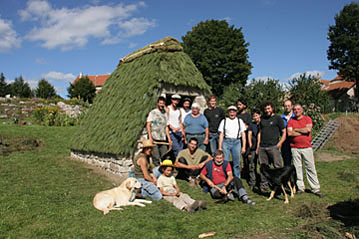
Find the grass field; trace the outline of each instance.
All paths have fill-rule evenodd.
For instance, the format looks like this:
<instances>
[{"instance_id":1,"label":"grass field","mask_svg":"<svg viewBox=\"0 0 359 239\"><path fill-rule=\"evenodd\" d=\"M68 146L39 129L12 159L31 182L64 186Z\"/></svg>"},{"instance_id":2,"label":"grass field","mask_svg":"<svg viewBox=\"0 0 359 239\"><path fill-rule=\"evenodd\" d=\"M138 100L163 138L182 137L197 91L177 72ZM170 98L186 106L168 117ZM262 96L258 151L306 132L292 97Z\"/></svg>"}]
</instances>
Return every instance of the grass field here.
<instances>
[{"instance_id":1,"label":"grass field","mask_svg":"<svg viewBox=\"0 0 359 239\"><path fill-rule=\"evenodd\" d=\"M164 200L154 202L144 208L128 207L121 211L112 211L106 216L92 207L92 199L97 192L114 187L110 181L80 163L69 159L69 140L77 127L49 127L34 125L13 125L8 121L0 121L0 135L8 140L12 137L30 138L39 140L41 146L32 151L18 151L5 156L0 156L0 238L198 238L199 234L214 230L217 234L211 238L323 238L344 238L345 231L358 236L359 228L358 214L359 208L358 196L359 192L359 155L349 155L354 159L331 162L316 162L322 192L327 196L321 199L309 193L297 196L286 206L282 195L267 203L265 196L249 192L250 197L257 202L256 206L245 205L237 201L224 204L215 204L209 195L203 194L199 188L189 188L185 182L179 181L180 188L195 198L209 201L208 209L191 215L176 208Z\"/></svg>"}]
</instances>

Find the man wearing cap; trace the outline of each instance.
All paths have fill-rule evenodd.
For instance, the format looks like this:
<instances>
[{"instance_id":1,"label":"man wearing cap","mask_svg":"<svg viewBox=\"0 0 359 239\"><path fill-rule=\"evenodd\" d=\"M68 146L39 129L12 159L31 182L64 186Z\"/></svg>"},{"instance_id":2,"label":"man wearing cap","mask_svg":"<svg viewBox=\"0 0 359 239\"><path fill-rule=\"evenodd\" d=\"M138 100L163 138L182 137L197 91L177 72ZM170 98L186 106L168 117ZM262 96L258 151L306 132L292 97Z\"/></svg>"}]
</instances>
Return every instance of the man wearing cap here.
<instances>
[{"instance_id":1,"label":"man wearing cap","mask_svg":"<svg viewBox=\"0 0 359 239\"><path fill-rule=\"evenodd\" d=\"M157 101L157 107L150 112L147 118L146 128L147 130L149 140L150 140L157 145L153 149L152 154L153 162L155 166L159 165L162 157L167 151L167 139L169 140L169 144L173 143L172 142L169 135L169 131L167 125L167 120L168 120L166 111L165 106L165 98L159 97Z\"/></svg>"},{"instance_id":2,"label":"man wearing cap","mask_svg":"<svg viewBox=\"0 0 359 239\"><path fill-rule=\"evenodd\" d=\"M188 140L188 148L181 150L178 155L175 162L175 166L177 167L179 173L177 177L182 178L188 180L192 183L191 180L196 178L199 177L200 172L203 167L207 161L211 160L213 158L208 153L198 148L198 141L196 138L192 138Z\"/></svg>"},{"instance_id":3,"label":"man wearing cap","mask_svg":"<svg viewBox=\"0 0 359 239\"><path fill-rule=\"evenodd\" d=\"M220 123L225 117L225 113L221 108L216 106L216 96L212 95L209 98L209 108L205 109L204 114L209 124L209 148L212 155L214 154L218 147L219 136L218 135L218 128Z\"/></svg>"},{"instance_id":4,"label":"man wearing cap","mask_svg":"<svg viewBox=\"0 0 359 239\"><path fill-rule=\"evenodd\" d=\"M142 196L146 197L147 196L154 200L159 200L163 197L160 191L157 187L157 180L154 176L152 172L153 165L152 161L150 157L152 150L155 145L153 144L151 140L144 140L142 143L142 151L133 158L134 172L137 179L141 184L141 192Z\"/></svg>"},{"instance_id":5,"label":"man wearing cap","mask_svg":"<svg viewBox=\"0 0 359 239\"><path fill-rule=\"evenodd\" d=\"M232 155L233 166L234 176L240 178L240 166L241 154L245 153L245 149L246 141L245 132L246 128L244 123L242 119L236 117L237 115L237 107L233 106L228 107L229 116L222 120L218 129L220 134L219 141L219 149L223 151L226 162L230 160L230 156Z\"/></svg>"},{"instance_id":6,"label":"man wearing cap","mask_svg":"<svg viewBox=\"0 0 359 239\"><path fill-rule=\"evenodd\" d=\"M206 147L208 143L209 135L208 122L206 118L203 114L200 114L200 108L199 104L193 102L192 107L192 113L186 116L186 117L183 123L185 130L186 137L187 141L187 143L190 138L196 138L198 141L198 148L202 149L204 152L206 149Z\"/></svg>"},{"instance_id":7,"label":"man wearing cap","mask_svg":"<svg viewBox=\"0 0 359 239\"><path fill-rule=\"evenodd\" d=\"M171 105L169 105L168 110L168 122L169 132L170 138L172 142L172 148L173 152L176 157L181 149L182 150L184 146L185 136L184 128L183 127L181 117L181 112L179 108L177 107L181 98L182 97L177 94L173 94L171 98Z\"/></svg>"},{"instance_id":8,"label":"man wearing cap","mask_svg":"<svg viewBox=\"0 0 359 239\"><path fill-rule=\"evenodd\" d=\"M188 114L191 114L191 103L192 103L191 99L186 97L186 99L185 97L182 104L182 108L180 109L181 113L181 114L182 124L185 118Z\"/></svg>"}]
</instances>

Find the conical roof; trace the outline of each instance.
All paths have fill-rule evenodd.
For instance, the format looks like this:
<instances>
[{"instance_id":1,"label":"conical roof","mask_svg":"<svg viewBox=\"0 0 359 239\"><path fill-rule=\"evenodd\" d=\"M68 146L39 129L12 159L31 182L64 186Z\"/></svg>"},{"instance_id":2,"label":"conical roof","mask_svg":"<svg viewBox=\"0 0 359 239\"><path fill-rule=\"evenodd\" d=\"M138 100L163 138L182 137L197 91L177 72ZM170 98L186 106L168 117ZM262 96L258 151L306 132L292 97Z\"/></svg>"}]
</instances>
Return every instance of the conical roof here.
<instances>
[{"instance_id":1,"label":"conical roof","mask_svg":"<svg viewBox=\"0 0 359 239\"><path fill-rule=\"evenodd\" d=\"M78 130L74 135L71 141L71 149L92 152L114 154L124 156L128 156L133 154L136 146L137 140L145 125L147 115L155 106L163 85L168 84L177 87L186 87L198 89L205 94L210 93L210 88L205 82L201 74L188 55L184 53L181 44L174 38L168 37L149 45L121 59L116 69L107 80L104 86L95 99L93 104L82 121Z\"/></svg>"}]
</instances>

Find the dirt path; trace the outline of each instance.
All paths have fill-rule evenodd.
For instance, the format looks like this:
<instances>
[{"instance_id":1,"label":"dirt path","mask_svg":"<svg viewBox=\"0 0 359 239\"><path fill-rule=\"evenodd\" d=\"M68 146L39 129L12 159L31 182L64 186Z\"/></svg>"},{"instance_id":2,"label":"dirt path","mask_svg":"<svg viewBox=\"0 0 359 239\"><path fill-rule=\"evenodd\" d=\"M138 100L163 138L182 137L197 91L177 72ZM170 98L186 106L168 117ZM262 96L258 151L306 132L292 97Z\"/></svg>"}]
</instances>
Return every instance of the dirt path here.
<instances>
[{"instance_id":1,"label":"dirt path","mask_svg":"<svg viewBox=\"0 0 359 239\"><path fill-rule=\"evenodd\" d=\"M340 151L355 154L359 154L359 115L355 116L343 116L339 117L335 120L340 122L340 126L328 143L324 148L328 148L333 147L337 150Z\"/></svg>"}]
</instances>

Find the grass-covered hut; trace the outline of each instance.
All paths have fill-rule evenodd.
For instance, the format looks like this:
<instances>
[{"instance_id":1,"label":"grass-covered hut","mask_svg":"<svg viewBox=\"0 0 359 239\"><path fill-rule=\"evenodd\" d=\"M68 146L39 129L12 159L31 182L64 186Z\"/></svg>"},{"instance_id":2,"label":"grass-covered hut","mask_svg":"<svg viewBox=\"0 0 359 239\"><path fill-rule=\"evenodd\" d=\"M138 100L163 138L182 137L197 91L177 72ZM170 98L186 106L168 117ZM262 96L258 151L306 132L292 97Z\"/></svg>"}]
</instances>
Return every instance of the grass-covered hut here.
<instances>
[{"instance_id":1,"label":"grass-covered hut","mask_svg":"<svg viewBox=\"0 0 359 239\"><path fill-rule=\"evenodd\" d=\"M156 105L157 98L163 93L168 97L175 93L185 96L195 97L208 94L211 90L205 82L201 74L187 54L185 54L181 45L176 39L168 37L149 45L121 59L116 69L107 80L103 88L95 98L93 105L81 123L80 127L76 133L72 138L71 147L73 153L80 152L85 152L116 155L122 157L129 157L133 155L136 149L137 142L144 128L148 114Z\"/></svg>"}]
</instances>

